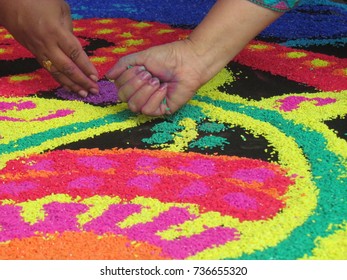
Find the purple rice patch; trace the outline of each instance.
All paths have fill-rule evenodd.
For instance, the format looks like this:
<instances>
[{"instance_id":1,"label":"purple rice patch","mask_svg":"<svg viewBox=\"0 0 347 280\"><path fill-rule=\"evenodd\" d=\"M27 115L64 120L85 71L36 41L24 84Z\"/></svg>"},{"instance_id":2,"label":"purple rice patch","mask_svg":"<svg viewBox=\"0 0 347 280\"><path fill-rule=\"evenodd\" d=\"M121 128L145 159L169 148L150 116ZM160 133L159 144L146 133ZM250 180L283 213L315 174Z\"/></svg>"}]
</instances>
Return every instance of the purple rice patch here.
<instances>
[{"instance_id":1,"label":"purple rice patch","mask_svg":"<svg viewBox=\"0 0 347 280\"><path fill-rule=\"evenodd\" d=\"M113 82L103 80L98 82L99 87L100 91L99 94L97 94L89 93L87 97L82 97L76 93L60 88L56 91L56 95L61 98L67 100L75 100L82 101L88 103L97 105L104 104L109 104L116 103L118 100L118 91L116 87Z\"/></svg>"}]
</instances>

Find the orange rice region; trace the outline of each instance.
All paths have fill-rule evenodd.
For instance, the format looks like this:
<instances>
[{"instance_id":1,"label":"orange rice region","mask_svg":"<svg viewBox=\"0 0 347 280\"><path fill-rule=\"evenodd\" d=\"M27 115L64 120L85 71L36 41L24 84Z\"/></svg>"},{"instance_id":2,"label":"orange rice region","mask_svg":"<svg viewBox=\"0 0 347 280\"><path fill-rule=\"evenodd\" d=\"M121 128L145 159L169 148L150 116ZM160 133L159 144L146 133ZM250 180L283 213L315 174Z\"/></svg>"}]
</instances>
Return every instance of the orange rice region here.
<instances>
[{"instance_id":1,"label":"orange rice region","mask_svg":"<svg viewBox=\"0 0 347 280\"><path fill-rule=\"evenodd\" d=\"M61 234L54 234L42 236L35 236L19 240L15 239L7 243L0 244L0 259L7 260L97 260L109 260L113 259L124 260L158 260L171 259L162 255L161 248L142 242L135 242L130 240L124 236L109 235L99 236L91 232L65 232Z\"/></svg>"}]
</instances>

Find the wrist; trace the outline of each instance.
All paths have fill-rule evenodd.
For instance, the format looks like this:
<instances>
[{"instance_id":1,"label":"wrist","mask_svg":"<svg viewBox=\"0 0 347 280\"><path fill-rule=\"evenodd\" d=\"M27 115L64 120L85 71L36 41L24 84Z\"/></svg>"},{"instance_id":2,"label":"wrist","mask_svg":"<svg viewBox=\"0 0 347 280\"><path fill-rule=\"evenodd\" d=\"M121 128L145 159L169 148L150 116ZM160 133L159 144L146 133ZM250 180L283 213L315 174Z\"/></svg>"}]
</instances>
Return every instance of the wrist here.
<instances>
[{"instance_id":1,"label":"wrist","mask_svg":"<svg viewBox=\"0 0 347 280\"><path fill-rule=\"evenodd\" d=\"M243 46L238 46L232 42L225 45L225 41L216 42L206 37L201 37L193 32L184 42L188 45L198 64L201 70L201 81L203 84L207 82L212 78L236 56Z\"/></svg>"},{"instance_id":2,"label":"wrist","mask_svg":"<svg viewBox=\"0 0 347 280\"><path fill-rule=\"evenodd\" d=\"M206 82L216 74L229 62L257 35L272 22L280 16L281 14L256 5L251 2L243 0L218 0L204 19L192 32L186 42L194 52L204 70L203 78Z\"/></svg>"}]
</instances>

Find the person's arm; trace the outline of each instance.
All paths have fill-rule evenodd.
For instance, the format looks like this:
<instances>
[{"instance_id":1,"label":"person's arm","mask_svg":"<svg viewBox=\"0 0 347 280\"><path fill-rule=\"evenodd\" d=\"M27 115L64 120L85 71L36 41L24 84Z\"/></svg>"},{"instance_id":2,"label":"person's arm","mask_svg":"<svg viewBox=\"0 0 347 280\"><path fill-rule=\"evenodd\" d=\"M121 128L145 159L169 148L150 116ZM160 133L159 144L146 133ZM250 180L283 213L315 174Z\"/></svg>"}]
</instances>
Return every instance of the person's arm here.
<instances>
[{"instance_id":1,"label":"person's arm","mask_svg":"<svg viewBox=\"0 0 347 280\"><path fill-rule=\"evenodd\" d=\"M122 57L106 75L109 79L113 79L119 90L121 100L127 102L130 109L135 112L140 112L147 115L157 116L167 113L167 105L171 113L176 111L188 101L200 87L214 76L244 48L246 44L270 24L283 14L260 6L246 0L218 0L201 23L193 30L188 39L150 48L141 52ZM137 66L143 66L147 69L140 71L140 67L134 67L128 70L128 65ZM161 83L161 88L153 79L151 75L159 79ZM162 100L166 101L165 107Z\"/></svg>"},{"instance_id":2,"label":"person's arm","mask_svg":"<svg viewBox=\"0 0 347 280\"><path fill-rule=\"evenodd\" d=\"M248 43L271 23L283 14L281 13L267 9L248 1L242 0L219 0L213 7L201 23L195 29L190 35L188 41L207 70L203 73L203 82L206 82L216 74L245 47Z\"/></svg>"},{"instance_id":3,"label":"person's arm","mask_svg":"<svg viewBox=\"0 0 347 280\"><path fill-rule=\"evenodd\" d=\"M96 82L98 79L98 73L83 50L81 45L77 38L72 34L72 21L68 4L62 0L0 0L0 25L4 26L13 36L16 40L33 53L41 65L45 67L58 82L67 88L78 93L82 96L86 96L88 92L98 93L98 86Z\"/></svg>"}]
</instances>

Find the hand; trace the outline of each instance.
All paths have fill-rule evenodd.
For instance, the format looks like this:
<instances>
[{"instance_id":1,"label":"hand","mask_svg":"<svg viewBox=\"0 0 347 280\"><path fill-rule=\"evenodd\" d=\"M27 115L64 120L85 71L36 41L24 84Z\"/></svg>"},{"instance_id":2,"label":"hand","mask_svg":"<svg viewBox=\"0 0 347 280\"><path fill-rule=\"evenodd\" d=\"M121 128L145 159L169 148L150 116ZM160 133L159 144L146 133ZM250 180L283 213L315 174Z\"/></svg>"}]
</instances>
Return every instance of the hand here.
<instances>
[{"instance_id":1,"label":"hand","mask_svg":"<svg viewBox=\"0 0 347 280\"><path fill-rule=\"evenodd\" d=\"M150 48L144 51L132 54L121 58L110 71L106 74L106 77L115 81L120 99L128 104L129 109L134 112L141 113L152 116L158 116L176 111L188 101L192 98L198 88L213 76L214 73L208 74L201 62L192 45L188 39ZM129 69L128 66L135 66Z\"/></svg>"},{"instance_id":2,"label":"hand","mask_svg":"<svg viewBox=\"0 0 347 280\"><path fill-rule=\"evenodd\" d=\"M98 74L95 68L91 63L78 40L72 33L72 23L69 6L65 1L61 0L18 0L14 1L10 0L0 0L0 22L13 36L16 40L33 53L41 65L44 66L44 61L51 60L52 66L48 70L56 81L70 90L78 93L82 96L87 96L88 92L98 93L99 89L97 84Z\"/></svg>"},{"instance_id":3,"label":"hand","mask_svg":"<svg viewBox=\"0 0 347 280\"><path fill-rule=\"evenodd\" d=\"M161 104L165 97L167 105L171 112L175 112L193 96L196 90L215 75L244 48L247 43L282 14L265 8L248 1L240 0L218 0L203 20L191 33L189 39L154 47L147 50L124 57L105 75L110 79L114 79L119 91L119 95L122 101L128 102L130 110L153 116L158 116L165 113L166 104ZM128 65L137 66L127 70ZM146 70L140 67L141 65L145 66ZM153 79L150 74L155 75Z\"/></svg>"}]
</instances>

